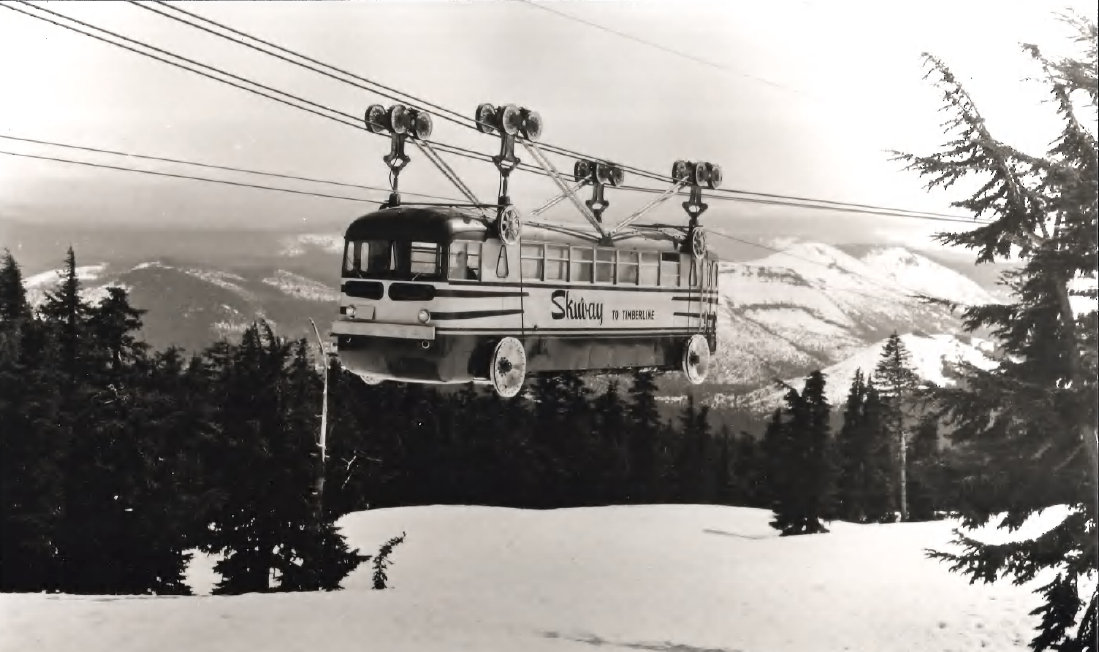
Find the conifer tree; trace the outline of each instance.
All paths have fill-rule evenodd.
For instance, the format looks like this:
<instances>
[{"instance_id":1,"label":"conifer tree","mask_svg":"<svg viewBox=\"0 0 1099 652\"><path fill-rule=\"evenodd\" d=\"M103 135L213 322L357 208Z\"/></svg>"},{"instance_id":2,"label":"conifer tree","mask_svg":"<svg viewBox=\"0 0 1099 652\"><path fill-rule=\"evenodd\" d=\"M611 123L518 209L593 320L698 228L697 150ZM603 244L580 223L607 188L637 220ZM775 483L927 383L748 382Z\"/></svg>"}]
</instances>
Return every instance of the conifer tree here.
<instances>
[{"instance_id":1,"label":"conifer tree","mask_svg":"<svg viewBox=\"0 0 1099 652\"><path fill-rule=\"evenodd\" d=\"M615 379L611 379L604 392L595 399L593 407L596 422L595 433L594 467L598 469L596 482L598 487L593 503L598 504L617 504L625 501L628 494L627 480L628 466L626 406L619 391L619 382Z\"/></svg>"},{"instance_id":2,"label":"conifer tree","mask_svg":"<svg viewBox=\"0 0 1099 652\"><path fill-rule=\"evenodd\" d=\"M837 491L837 502L838 514L841 518L856 522L866 522L866 508L864 500L866 467L864 452L861 445L863 441L859 436L862 423L863 406L866 396L866 388L861 368L856 370L844 407L842 427L836 438L836 447L838 460Z\"/></svg>"},{"instance_id":3,"label":"conifer tree","mask_svg":"<svg viewBox=\"0 0 1099 652\"><path fill-rule=\"evenodd\" d=\"M583 493L588 491L594 475L589 469L590 459L589 454L594 426L594 416L591 412L590 398L591 392L579 375L574 373L542 374L532 384L531 393L534 403L533 439L542 454L540 468L545 483L544 494L548 506L560 506L584 504Z\"/></svg>"},{"instance_id":4,"label":"conifer tree","mask_svg":"<svg viewBox=\"0 0 1099 652\"><path fill-rule=\"evenodd\" d=\"M827 532L822 522L830 478L827 460L830 407L824 395L825 379L819 371L814 371L807 377L804 388L800 393L790 386L785 397L787 407L782 411L785 417L767 430L771 438L767 446L770 463L775 470L772 479L774 521L770 524L782 532L783 536Z\"/></svg>"},{"instance_id":5,"label":"conifer tree","mask_svg":"<svg viewBox=\"0 0 1099 652\"><path fill-rule=\"evenodd\" d=\"M0 591L31 591L54 590L58 589L59 573L57 554L59 518L64 495L60 464L62 449L57 426L61 404L61 384L57 373L58 351L50 332L31 316L18 265L9 252L0 263Z\"/></svg>"},{"instance_id":6,"label":"conifer tree","mask_svg":"<svg viewBox=\"0 0 1099 652\"><path fill-rule=\"evenodd\" d=\"M29 318L31 311L27 299L21 271L19 265L12 256L10 250L4 249L4 255L0 261L0 323L9 323Z\"/></svg>"},{"instance_id":7,"label":"conifer tree","mask_svg":"<svg viewBox=\"0 0 1099 652\"><path fill-rule=\"evenodd\" d=\"M653 371L639 370L633 373L631 386L629 390L631 401L629 411L630 423L628 444L630 471L629 475L630 503L645 503L656 499L660 491L662 452L661 447L662 423L657 409L655 397L656 387Z\"/></svg>"},{"instance_id":8,"label":"conifer tree","mask_svg":"<svg viewBox=\"0 0 1099 652\"><path fill-rule=\"evenodd\" d=\"M894 477L901 520L908 520L908 503L907 492L909 429L914 421L913 410L915 395L919 387L919 380L911 366L911 356L898 334L894 331L883 346L875 372L878 387L884 410L884 424L893 452L895 473Z\"/></svg>"},{"instance_id":9,"label":"conifer tree","mask_svg":"<svg viewBox=\"0 0 1099 652\"><path fill-rule=\"evenodd\" d=\"M952 138L942 151L924 156L901 154L911 169L929 178L929 187L948 187L960 181L977 181L977 191L954 205L988 221L974 229L939 235L941 242L974 250L978 264L1016 257L1022 266L1003 277L1012 293L1010 303L967 307L962 315L968 329L987 328L993 332L1000 350L995 369L960 365L960 383L936 392L938 415L951 430L966 485L961 506L964 527L993 524L1012 530L1038 511L1054 505L1068 505L1069 515L1049 531L1029 540L1005 543L985 543L958 531L961 552L932 553L973 580L992 581L1004 575L1023 583L1043 573L1053 578L1041 587L1042 603L1033 613L1040 617L1039 633L1030 643L1035 650L1095 650L1098 620L1096 583L1099 458L1097 439L1097 322L1095 281L1097 268L1097 186L1099 182L1099 147L1084 115L1094 116L1099 106L1099 30L1094 22L1077 18L1066 21L1075 28L1079 55L1049 61L1036 46L1027 45L1062 126L1060 133L1043 157L1025 153L996 138L968 92L944 62L927 54L929 74L943 94L950 120L944 125Z\"/></svg>"},{"instance_id":10,"label":"conifer tree","mask_svg":"<svg viewBox=\"0 0 1099 652\"><path fill-rule=\"evenodd\" d=\"M47 292L41 310L46 323L56 330L61 354L62 371L73 383L82 370L83 361L80 357L87 353L80 344L84 337L91 306L80 295L80 283L76 269L75 251L69 247L59 282L54 291Z\"/></svg>"},{"instance_id":11,"label":"conifer tree","mask_svg":"<svg viewBox=\"0 0 1099 652\"><path fill-rule=\"evenodd\" d=\"M891 455L892 447L882 420L882 404L872 378L864 378L858 369L854 378L846 401L842 427L836 438L836 484L838 513L842 518L856 522L880 522L891 520L895 505L892 477L894 466Z\"/></svg>"},{"instance_id":12,"label":"conifer tree","mask_svg":"<svg viewBox=\"0 0 1099 652\"><path fill-rule=\"evenodd\" d=\"M212 506L202 548L225 555L215 568L223 577L214 590L218 593L264 592L271 590L333 589L362 559L356 551L348 550L342 536L333 530L331 513L317 524L313 495L319 402L318 379L307 358L305 342L290 343L276 336L267 323L252 324L243 334L240 345L212 349L208 354L215 369L215 382L211 388L217 407L215 422L220 437L207 452L220 500ZM271 573L277 574L277 586L271 586Z\"/></svg>"}]
</instances>

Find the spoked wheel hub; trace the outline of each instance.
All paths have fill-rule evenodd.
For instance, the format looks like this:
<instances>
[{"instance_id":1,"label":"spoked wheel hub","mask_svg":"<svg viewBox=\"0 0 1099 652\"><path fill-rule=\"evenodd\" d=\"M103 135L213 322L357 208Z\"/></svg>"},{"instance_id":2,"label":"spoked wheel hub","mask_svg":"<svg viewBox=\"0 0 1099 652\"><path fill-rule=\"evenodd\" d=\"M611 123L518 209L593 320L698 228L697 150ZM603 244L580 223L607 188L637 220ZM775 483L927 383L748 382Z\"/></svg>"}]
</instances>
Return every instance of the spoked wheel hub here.
<instances>
[{"instance_id":1,"label":"spoked wheel hub","mask_svg":"<svg viewBox=\"0 0 1099 652\"><path fill-rule=\"evenodd\" d=\"M496 344L490 362L489 374L494 390L499 397L510 398L516 396L519 392L525 379L526 361L525 350L521 342L513 337L505 337Z\"/></svg>"},{"instance_id":2,"label":"spoked wheel hub","mask_svg":"<svg viewBox=\"0 0 1099 652\"><path fill-rule=\"evenodd\" d=\"M711 357L709 346L705 337L699 334L694 334L687 340L682 357L682 369L688 381L693 384L700 384L705 381L710 367Z\"/></svg>"}]
</instances>

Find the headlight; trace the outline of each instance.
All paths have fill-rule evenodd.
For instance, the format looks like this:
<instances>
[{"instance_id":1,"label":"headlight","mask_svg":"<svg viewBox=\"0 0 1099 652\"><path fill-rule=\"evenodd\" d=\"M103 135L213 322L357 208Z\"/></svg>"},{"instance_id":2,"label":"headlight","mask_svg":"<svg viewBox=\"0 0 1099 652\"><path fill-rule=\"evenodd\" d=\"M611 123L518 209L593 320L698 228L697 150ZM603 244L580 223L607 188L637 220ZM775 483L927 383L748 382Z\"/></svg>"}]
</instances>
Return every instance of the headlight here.
<instances>
[{"instance_id":1,"label":"headlight","mask_svg":"<svg viewBox=\"0 0 1099 652\"><path fill-rule=\"evenodd\" d=\"M418 313L417 317L419 321L424 324L429 322L431 317L430 312L426 309L421 309Z\"/></svg>"},{"instance_id":2,"label":"headlight","mask_svg":"<svg viewBox=\"0 0 1099 652\"><path fill-rule=\"evenodd\" d=\"M345 315L350 319L355 319L356 313L356 309L354 305L350 305L346 308Z\"/></svg>"}]
</instances>

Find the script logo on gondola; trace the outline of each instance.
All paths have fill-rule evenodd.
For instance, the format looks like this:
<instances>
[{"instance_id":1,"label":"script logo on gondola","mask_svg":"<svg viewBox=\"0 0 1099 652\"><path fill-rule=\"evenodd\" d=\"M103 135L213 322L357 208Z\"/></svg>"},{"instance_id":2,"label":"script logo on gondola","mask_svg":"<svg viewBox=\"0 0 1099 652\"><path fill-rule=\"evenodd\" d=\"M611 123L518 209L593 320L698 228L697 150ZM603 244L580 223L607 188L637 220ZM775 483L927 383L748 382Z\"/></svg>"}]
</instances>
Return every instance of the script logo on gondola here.
<instances>
[{"instance_id":1,"label":"script logo on gondola","mask_svg":"<svg viewBox=\"0 0 1099 652\"><path fill-rule=\"evenodd\" d=\"M599 324L603 324L604 304L600 302L592 302L583 298L573 299L568 290L555 290L551 296L551 302L554 306L550 316L555 320L567 319L590 320L598 320Z\"/></svg>"}]
</instances>

